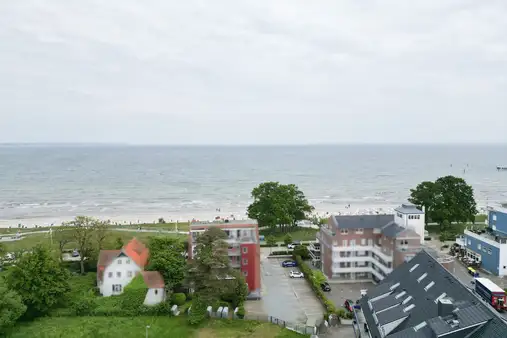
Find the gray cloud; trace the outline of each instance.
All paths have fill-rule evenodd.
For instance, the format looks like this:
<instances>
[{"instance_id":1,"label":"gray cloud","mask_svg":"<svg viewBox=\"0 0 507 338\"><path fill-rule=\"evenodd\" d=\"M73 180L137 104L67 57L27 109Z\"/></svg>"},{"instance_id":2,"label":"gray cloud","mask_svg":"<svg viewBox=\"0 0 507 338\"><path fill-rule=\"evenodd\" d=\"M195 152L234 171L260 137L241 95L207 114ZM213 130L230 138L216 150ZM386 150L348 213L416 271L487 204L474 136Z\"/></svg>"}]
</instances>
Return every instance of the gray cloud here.
<instances>
[{"instance_id":1,"label":"gray cloud","mask_svg":"<svg viewBox=\"0 0 507 338\"><path fill-rule=\"evenodd\" d=\"M117 142L140 143L228 143L461 142L507 142L507 19L507 2L503 0L477 1L466 0L384 1L311 1L293 0L200 1L190 0L181 2L118 0L103 1L7 0L0 3L0 142Z\"/></svg>"}]
</instances>

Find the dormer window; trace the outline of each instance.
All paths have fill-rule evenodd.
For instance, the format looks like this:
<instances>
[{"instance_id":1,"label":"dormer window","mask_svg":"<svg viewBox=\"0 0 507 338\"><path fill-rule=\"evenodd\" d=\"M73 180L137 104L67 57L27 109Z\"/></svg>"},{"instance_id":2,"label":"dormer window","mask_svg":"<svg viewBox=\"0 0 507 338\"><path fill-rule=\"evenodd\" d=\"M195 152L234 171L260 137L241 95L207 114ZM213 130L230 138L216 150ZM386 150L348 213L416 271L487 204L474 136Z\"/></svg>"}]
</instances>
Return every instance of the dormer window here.
<instances>
[{"instance_id":1,"label":"dormer window","mask_svg":"<svg viewBox=\"0 0 507 338\"><path fill-rule=\"evenodd\" d=\"M130 264L131 263L130 259L127 259L126 262L126 264Z\"/></svg>"},{"instance_id":2,"label":"dormer window","mask_svg":"<svg viewBox=\"0 0 507 338\"><path fill-rule=\"evenodd\" d=\"M116 261L118 262L116 263L121 265L122 264L122 260L120 259L119 259Z\"/></svg>"},{"instance_id":3,"label":"dormer window","mask_svg":"<svg viewBox=\"0 0 507 338\"><path fill-rule=\"evenodd\" d=\"M358 234L363 234L364 230L363 228L359 228L357 229L356 229L355 233Z\"/></svg>"},{"instance_id":4,"label":"dormer window","mask_svg":"<svg viewBox=\"0 0 507 338\"><path fill-rule=\"evenodd\" d=\"M348 234L348 229L342 229L341 228L340 233L344 235Z\"/></svg>"}]
</instances>

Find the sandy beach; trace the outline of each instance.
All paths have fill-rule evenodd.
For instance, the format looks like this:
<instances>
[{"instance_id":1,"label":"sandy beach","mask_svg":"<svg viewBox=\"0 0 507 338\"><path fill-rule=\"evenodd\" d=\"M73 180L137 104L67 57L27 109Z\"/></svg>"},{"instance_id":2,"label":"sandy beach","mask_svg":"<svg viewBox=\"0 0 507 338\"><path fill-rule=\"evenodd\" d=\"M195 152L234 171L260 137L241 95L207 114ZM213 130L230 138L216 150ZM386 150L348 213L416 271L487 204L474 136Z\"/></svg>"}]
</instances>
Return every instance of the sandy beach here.
<instances>
[{"instance_id":1,"label":"sandy beach","mask_svg":"<svg viewBox=\"0 0 507 338\"><path fill-rule=\"evenodd\" d=\"M218 217L224 219L247 219L246 210L240 211L222 211L195 213L193 214L168 215L163 212L156 213L129 215L84 215L97 218L104 221L110 221L113 223L126 224L157 223L159 218L163 217L166 222L187 222L192 220L207 221L213 220ZM71 221L75 216L60 217L55 217L24 218L14 219L0 219L0 228L18 227L20 225L27 228L38 227L58 226L65 222ZM356 208L352 205L350 207L346 206L332 210L326 210L316 209L314 214L322 218L332 215L343 214L363 214L384 213L393 213L396 205L387 205L380 207L378 205L367 208L363 206Z\"/></svg>"}]
</instances>

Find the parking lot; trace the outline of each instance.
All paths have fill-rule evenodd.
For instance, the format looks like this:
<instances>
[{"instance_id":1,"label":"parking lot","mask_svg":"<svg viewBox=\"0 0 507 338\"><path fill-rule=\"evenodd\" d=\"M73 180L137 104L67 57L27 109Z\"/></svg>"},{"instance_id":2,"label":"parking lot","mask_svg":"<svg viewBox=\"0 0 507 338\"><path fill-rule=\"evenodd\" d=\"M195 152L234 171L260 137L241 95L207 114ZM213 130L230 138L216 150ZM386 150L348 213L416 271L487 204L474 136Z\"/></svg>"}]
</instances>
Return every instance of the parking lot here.
<instances>
[{"instance_id":1,"label":"parking lot","mask_svg":"<svg viewBox=\"0 0 507 338\"><path fill-rule=\"evenodd\" d=\"M360 290L365 289L369 289L375 285L372 283L334 283L330 280L330 284L332 291L327 293L326 293L329 300L333 301L337 307L343 307L345 300L349 299L355 301L361 298Z\"/></svg>"},{"instance_id":2,"label":"parking lot","mask_svg":"<svg viewBox=\"0 0 507 338\"><path fill-rule=\"evenodd\" d=\"M307 323L311 325L322 318L324 311L323 307L304 278L298 278L290 279L289 274L290 270L297 270L297 268L282 268L281 263L288 258L265 258L261 260L262 291L263 297L261 301L263 305L263 310L267 314L289 322L298 323Z\"/></svg>"}]
</instances>

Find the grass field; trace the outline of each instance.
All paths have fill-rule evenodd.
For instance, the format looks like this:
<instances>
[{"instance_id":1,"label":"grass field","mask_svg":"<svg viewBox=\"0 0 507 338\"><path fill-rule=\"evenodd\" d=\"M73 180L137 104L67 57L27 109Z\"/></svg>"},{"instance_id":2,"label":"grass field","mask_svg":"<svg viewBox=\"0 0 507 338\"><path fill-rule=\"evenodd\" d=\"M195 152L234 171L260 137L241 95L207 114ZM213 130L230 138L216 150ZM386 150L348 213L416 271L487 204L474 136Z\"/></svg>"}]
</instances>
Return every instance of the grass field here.
<instances>
[{"instance_id":1,"label":"grass field","mask_svg":"<svg viewBox=\"0 0 507 338\"><path fill-rule=\"evenodd\" d=\"M23 338L27 337L36 338L88 338L92 337L109 338L134 338L145 337L146 327L149 326L148 332L150 337L207 338L267 338L271 337L284 338L300 338L304 336L281 328L273 324L235 320L212 320L199 327L193 327L188 325L185 317L134 317L130 318L124 317L54 317L52 318L42 318L30 323L19 323L6 337L12 338Z\"/></svg>"},{"instance_id":2,"label":"grass field","mask_svg":"<svg viewBox=\"0 0 507 338\"><path fill-rule=\"evenodd\" d=\"M315 240L316 234L319 230L318 229L304 228L297 228L289 232L293 240L306 241ZM271 229L259 230L260 235L265 235L266 237L270 235L274 236L277 242L282 241L283 243L286 233L274 232Z\"/></svg>"},{"instance_id":3,"label":"grass field","mask_svg":"<svg viewBox=\"0 0 507 338\"><path fill-rule=\"evenodd\" d=\"M182 235L162 233L151 233L123 231L110 231L110 233L106 239L103 247L109 249L114 249L116 246L116 242L117 238L121 238L125 244L133 237L135 237L147 244L150 237L160 236L163 237L175 237L186 238L186 235ZM19 250L28 250L39 244L45 244L50 245L51 241L49 233L42 233L40 234L34 234L28 235L22 239L16 241L2 242L5 248L8 252ZM71 249L75 248L75 243L69 243L64 247L67 249ZM57 249L57 244L54 240L53 247Z\"/></svg>"}]
</instances>

